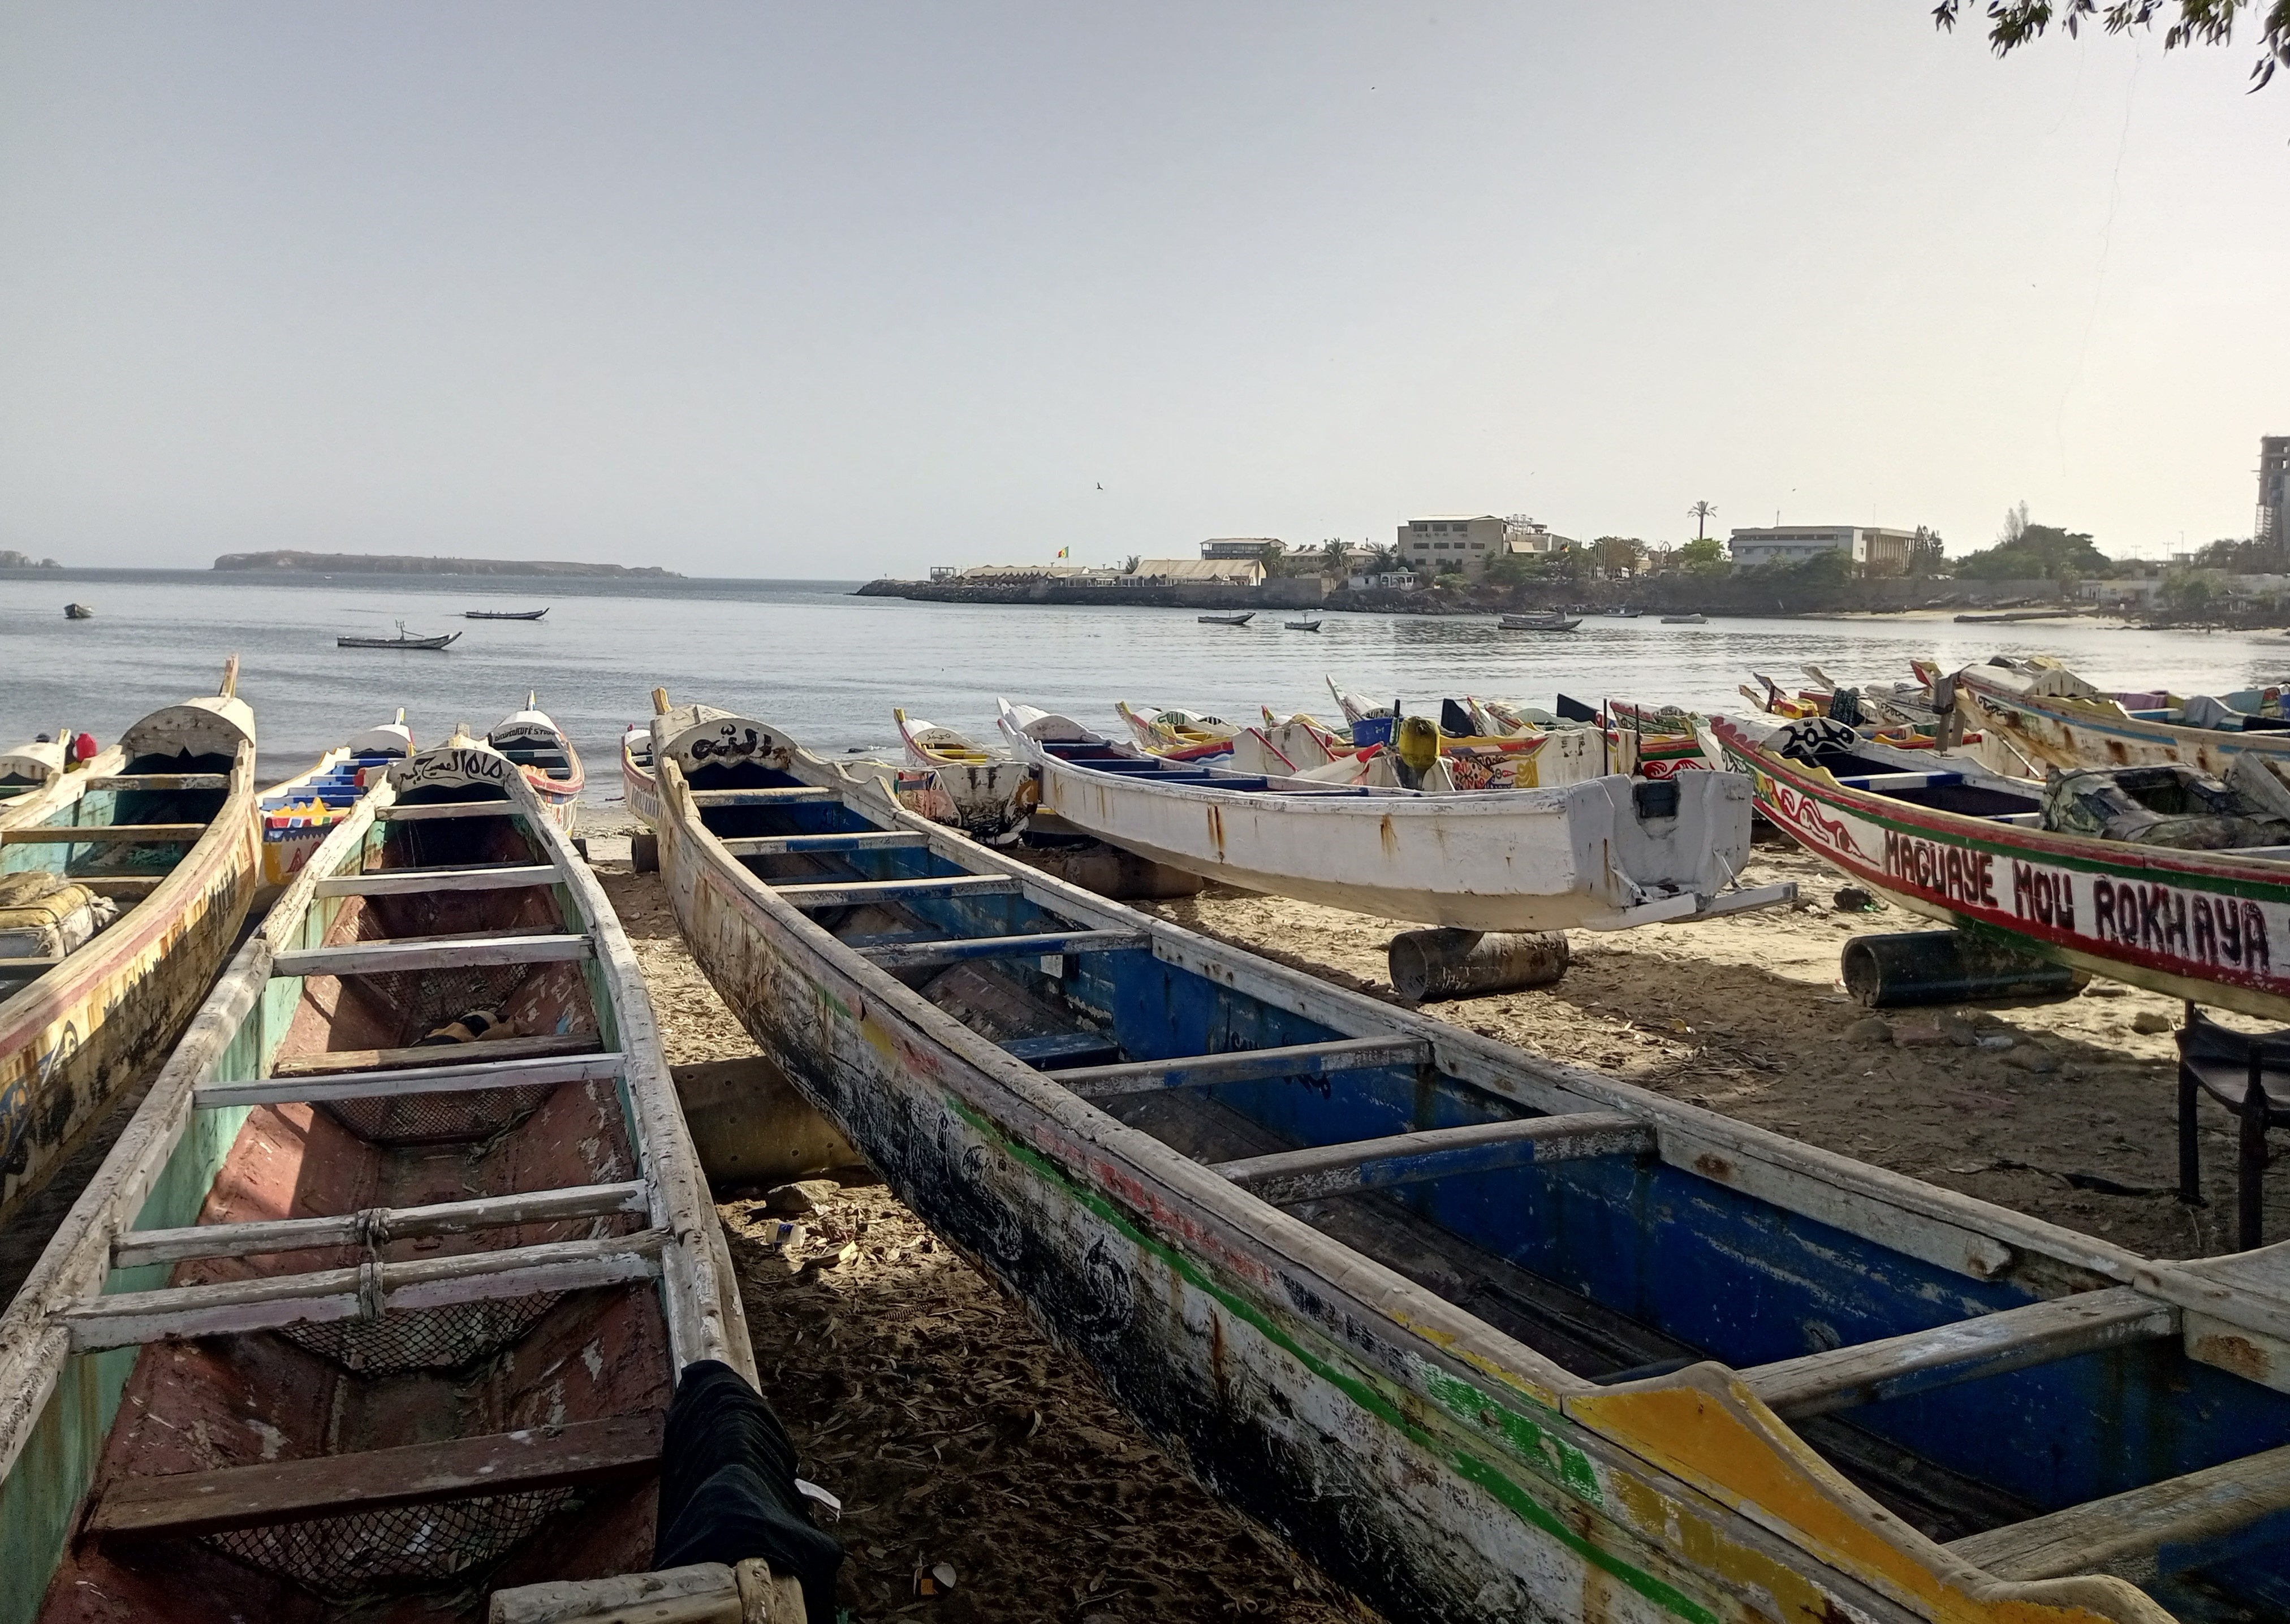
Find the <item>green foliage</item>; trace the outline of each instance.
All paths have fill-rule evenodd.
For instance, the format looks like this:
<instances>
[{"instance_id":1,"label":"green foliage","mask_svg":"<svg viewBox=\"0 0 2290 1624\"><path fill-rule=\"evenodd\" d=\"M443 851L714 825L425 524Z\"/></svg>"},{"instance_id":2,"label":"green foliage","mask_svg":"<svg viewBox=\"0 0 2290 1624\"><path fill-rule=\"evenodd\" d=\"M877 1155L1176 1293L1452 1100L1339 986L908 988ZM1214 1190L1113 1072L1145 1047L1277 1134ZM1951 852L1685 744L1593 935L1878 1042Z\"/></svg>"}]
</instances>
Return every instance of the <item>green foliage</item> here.
<instances>
[{"instance_id":1,"label":"green foliage","mask_svg":"<svg viewBox=\"0 0 2290 1624\"><path fill-rule=\"evenodd\" d=\"M2000 57L2038 38L2055 20L2070 37L2078 36L2085 21L2095 21L2110 35L2150 26L2158 13L2170 13L2174 0L1988 0L1989 42ZM2238 14L2246 6L2262 18L2262 53L2253 70L2254 90L2269 83L2278 66L2290 65L2290 0L2175 0L2176 19L2166 28L2166 51L2193 44L2219 44L2229 42ZM1962 0L1938 0L1933 12L1937 28L1953 31Z\"/></svg>"},{"instance_id":2,"label":"green foliage","mask_svg":"<svg viewBox=\"0 0 2290 1624\"><path fill-rule=\"evenodd\" d=\"M1769 585L1783 589L1834 586L1850 579L1854 570L1850 553L1842 548L1828 548L1795 562L1775 562L1755 566L1743 573L1752 576L1762 585Z\"/></svg>"},{"instance_id":3,"label":"green foliage","mask_svg":"<svg viewBox=\"0 0 2290 1624\"><path fill-rule=\"evenodd\" d=\"M2172 612L2189 619L2205 618L2225 607L2229 594L2224 581L2214 572L2198 569L2173 571L2166 575L2158 594Z\"/></svg>"},{"instance_id":4,"label":"green foliage","mask_svg":"<svg viewBox=\"0 0 2290 1624\"><path fill-rule=\"evenodd\" d=\"M1674 556L1678 566L1690 574L1709 576L1726 573L1730 568L1724 544L1716 538L1701 538L1677 548Z\"/></svg>"},{"instance_id":5,"label":"green foliage","mask_svg":"<svg viewBox=\"0 0 2290 1624\"><path fill-rule=\"evenodd\" d=\"M1957 562L1953 573L1961 578L1992 580L2054 580L2107 576L2112 563L2096 548L2089 533L2071 532L2056 526L2031 524L2015 526L2007 521L2006 538L1992 547L1972 553Z\"/></svg>"},{"instance_id":6,"label":"green foliage","mask_svg":"<svg viewBox=\"0 0 2290 1624\"><path fill-rule=\"evenodd\" d=\"M1645 544L1638 539L1608 535L1598 538L1590 544L1590 554L1600 573L1611 579L1634 574L1640 568L1646 551Z\"/></svg>"},{"instance_id":7,"label":"green foliage","mask_svg":"<svg viewBox=\"0 0 2290 1624\"><path fill-rule=\"evenodd\" d=\"M1130 555L1125 560L1121 567L1124 574L1135 574L1141 562L1141 556Z\"/></svg>"},{"instance_id":8,"label":"green foliage","mask_svg":"<svg viewBox=\"0 0 2290 1624\"><path fill-rule=\"evenodd\" d=\"M2195 555L2195 566L2246 574L2290 573L2290 546L2246 539L2222 538L2206 546Z\"/></svg>"},{"instance_id":9,"label":"green foliage","mask_svg":"<svg viewBox=\"0 0 2290 1624\"><path fill-rule=\"evenodd\" d=\"M1906 572L1911 579L1929 579L1945 574L1947 571L1944 543L1939 534L1919 524L1910 545Z\"/></svg>"}]
</instances>

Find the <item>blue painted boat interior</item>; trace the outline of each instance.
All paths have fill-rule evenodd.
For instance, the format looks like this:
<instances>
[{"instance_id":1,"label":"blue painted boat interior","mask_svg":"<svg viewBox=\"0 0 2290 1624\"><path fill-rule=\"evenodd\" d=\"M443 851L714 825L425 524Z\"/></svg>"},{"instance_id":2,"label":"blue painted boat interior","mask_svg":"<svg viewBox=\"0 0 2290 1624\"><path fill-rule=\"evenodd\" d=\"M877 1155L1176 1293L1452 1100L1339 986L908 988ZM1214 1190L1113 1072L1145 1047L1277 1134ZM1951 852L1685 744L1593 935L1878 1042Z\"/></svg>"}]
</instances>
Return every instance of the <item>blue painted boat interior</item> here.
<instances>
[{"instance_id":1,"label":"blue painted boat interior","mask_svg":"<svg viewBox=\"0 0 2290 1624\"><path fill-rule=\"evenodd\" d=\"M375 755L348 757L327 771L315 774L296 788L259 796L259 808L268 812L290 804L303 804L314 799L330 807L345 807L354 804L364 792L359 781L362 772L385 767L397 756Z\"/></svg>"},{"instance_id":2,"label":"blue painted boat interior","mask_svg":"<svg viewBox=\"0 0 2290 1624\"><path fill-rule=\"evenodd\" d=\"M1708 1358L1741 1369L1933 1327L2038 1300L2035 1291L1958 1274L1651 1157L1603 1156L1447 1177L1288 1209L1587 1378L1608 1380ZM1863 1489L1936 1539L1955 1540L2290 1444L2290 1396L2189 1360L2174 1338L2099 1351L1798 1421L1798 1433ZM901 980L986 1036L1043 1066L1157 1060L1350 1036L1267 1004L1137 949L1071 955L1055 975L1033 958L990 959L900 972ZM1205 1163L1534 1114L1444 1073L1393 1068L1122 1096L1106 1108ZM2290 1616L2290 1513L2198 1546L2167 1548L2148 1588L2182 1620L2209 1621ZM1076 924L1021 895L969 895L813 910L812 919L852 946L1052 932ZM749 868L773 884L906 879L966 872L925 848L750 858ZM727 836L861 831L877 826L839 803L704 809L709 829ZM749 766L694 772L700 789L800 781ZM1044 1039L1094 1037L1062 1062Z\"/></svg>"}]
</instances>

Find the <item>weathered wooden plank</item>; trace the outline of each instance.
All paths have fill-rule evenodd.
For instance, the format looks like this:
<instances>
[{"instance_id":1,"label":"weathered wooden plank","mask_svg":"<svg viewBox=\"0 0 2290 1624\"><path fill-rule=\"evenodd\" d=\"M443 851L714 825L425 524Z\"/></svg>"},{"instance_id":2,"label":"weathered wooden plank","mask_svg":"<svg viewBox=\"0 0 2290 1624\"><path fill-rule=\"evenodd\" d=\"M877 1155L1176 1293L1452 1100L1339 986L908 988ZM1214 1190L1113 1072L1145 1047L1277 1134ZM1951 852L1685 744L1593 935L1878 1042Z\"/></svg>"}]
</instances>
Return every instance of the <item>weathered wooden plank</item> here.
<instances>
[{"instance_id":1,"label":"weathered wooden plank","mask_svg":"<svg viewBox=\"0 0 2290 1624\"><path fill-rule=\"evenodd\" d=\"M361 1317L369 1291L377 1293L384 1311L413 1309L600 1286L656 1276L662 1234L656 1228L629 1236L501 1249L467 1254L89 1297L54 1316L69 1332L73 1352L272 1329L289 1324L326 1322Z\"/></svg>"},{"instance_id":2,"label":"weathered wooden plank","mask_svg":"<svg viewBox=\"0 0 2290 1624\"><path fill-rule=\"evenodd\" d=\"M744 1611L741 1589L733 1569L719 1564L702 1564L672 1569L581 1580L552 1580L498 1590L490 1596L486 1624L781 1624L781 1620L768 1613L759 1619ZM805 1619L797 1590L797 1610L784 1618L797 1624Z\"/></svg>"},{"instance_id":3,"label":"weathered wooden plank","mask_svg":"<svg viewBox=\"0 0 2290 1624\"><path fill-rule=\"evenodd\" d=\"M1151 938L1142 932L1084 931L957 940L915 944L901 944L858 948L861 956L888 970L912 970L973 960L1030 957L1093 952L1149 949Z\"/></svg>"},{"instance_id":4,"label":"weathered wooden plank","mask_svg":"<svg viewBox=\"0 0 2290 1624\"><path fill-rule=\"evenodd\" d=\"M423 804L409 805L394 804L377 809L376 817L380 820L404 822L511 816L519 810L510 800L504 799Z\"/></svg>"},{"instance_id":5,"label":"weathered wooden plank","mask_svg":"<svg viewBox=\"0 0 2290 1624\"><path fill-rule=\"evenodd\" d=\"M166 876L68 876L71 883L83 885L97 895L122 901L139 901L158 887Z\"/></svg>"},{"instance_id":6,"label":"weathered wooden plank","mask_svg":"<svg viewBox=\"0 0 2290 1624\"><path fill-rule=\"evenodd\" d=\"M122 773L89 777L83 780L87 790L148 791L221 790L228 788L229 780L228 774L212 773L169 774L165 773L125 774Z\"/></svg>"},{"instance_id":7,"label":"weathered wooden plank","mask_svg":"<svg viewBox=\"0 0 2290 1624\"><path fill-rule=\"evenodd\" d=\"M841 792L830 788L806 786L784 786L686 791L694 804L704 807L751 806L816 804L841 801Z\"/></svg>"},{"instance_id":8,"label":"weathered wooden plank","mask_svg":"<svg viewBox=\"0 0 2290 1624\"><path fill-rule=\"evenodd\" d=\"M647 1474L657 1468L662 1430L661 1415L653 1412L356 1452L114 1481L89 1512L88 1531L110 1538L188 1538L234 1529L275 1525L406 1505L589 1483Z\"/></svg>"},{"instance_id":9,"label":"weathered wooden plank","mask_svg":"<svg viewBox=\"0 0 2290 1624\"><path fill-rule=\"evenodd\" d=\"M482 1229L647 1212L648 1187L640 1180L502 1195L464 1201L354 1213L130 1231L114 1241L113 1267L122 1268L198 1258L260 1255L362 1242L369 1237L387 1241L469 1233Z\"/></svg>"},{"instance_id":10,"label":"weathered wooden plank","mask_svg":"<svg viewBox=\"0 0 2290 1624\"><path fill-rule=\"evenodd\" d=\"M1615 1113L1588 1113L1472 1124L1275 1153L1213 1165L1211 1170L1271 1204L1279 1205L1440 1178L1568 1159L1651 1154L1656 1148L1654 1131L1640 1119Z\"/></svg>"},{"instance_id":11,"label":"weathered wooden plank","mask_svg":"<svg viewBox=\"0 0 2290 1624\"><path fill-rule=\"evenodd\" d=\"M209 828L205 823L175 823L64 826L41 826L0 829L0 844L194 844Z\"/></svg>"},{"instance_id":12,"label":"weathered wooden plank","mask_svg":"<svg viewBox=\"0 0 2290 1624\"><path fill-rule=\"evenodd\" d=\"M476 937L385 939L280 952L272 971L278 977L399 972L444 968L583 961L590 956L590 943L585 935L548 933L519 934L510 932Z\"/></svg>"},{"instance_id":13,"label":"weathered wooden plank","mask_svg":"<svg viewBox=\"0 0 2290 1624\"><path fill-rule=\"evenodd\" d=\"M65 963L65 956L20 956L0 958L0 978L16 980L36 978Z\"/></svg>"},{"instance_id":14,"label":"weathered wooden plank","mask_svg":"<svg viewBox=\"0 0 2290 1624\"><path fill-rule=\"evenodd\" d=\"M409 1094L522 1087L611 1078L621 1074L624 1058L618 1051L581 1054L480 1061L368 1071L335 1072L239 1081L216 1081L197 1084L192 1098L196 1109L236 1105L271 1105ZM430 1054L457 1052L432 1049Z\"/></svg>"},{"instance_id":15,"label":"weathered wooden plank","mask_svg":"<svg viewBox=\"0 0 2290 1624\"><path fill-rule=\"evenodd\" d=\"M2086 1572L2152 1553L2167 1545L2185 1545L2220 1538L2290 1506L2290 1446L2285 1446L1951 1542L1947 1548L1953 1555L1999 1578L2025 1581Z\"/></svg>"},{"instance_id":16,"label":"weathered wooden plank","mask_svg":"<svg viewBox=\"0 0 2290 1624\"><path fill-rule=\"evenodd\" d=\"M1078 1068L1058 1074L1057 1080L1085 1100L1168 1088L1202 1087L1245 1081L1317 1076L1342 1071L1429 1063L1432 1054L1430 1044L1411 1037L1360 1038Z\"/></svg>"},{"instance_id":17,"label":"weathered wooden plank","mask_svg":"<svg viewBox=\"0 0 2290 1624\"><path fill-rule=\"evenodd\" d=\"M2110 1288L2040 1302L1930 1329L1772 1364L1742 1372L1742 1380L1773 1410L1789 1419L1798 1419L2029 1367L2110 1347L2169 1337L2177 1333L2177 1313L2130 1288Z\"/></svg>"},{"instance_id":18,"label":"weathered wooden plank","mask_svg":"<svg viewBox=\"0 0 2290 1624\"><path fill-rule=\"evenodd\" d=\"M1016 894L1023 889L1019 880L1001 876L961 875L927 878L774 885L775 893L798 908L821 908L957 896Z\"/></svg>"},{"instance_id":19,"label":"weathered wooden plank","mask_svg":"<svg viewBox=\"0 0 2290 1624\"><path fill-rule=\"evenodd\" d=\"M322 897L418 894L444 891L477 891L551 884L559 878L558 871L551 865L503 864L452 868L434 868L375 871L324 877L316 882L315 895Z\"/></svg>"},{"instance_id":20,"label":"weathered wooden plank","mask_svg":"<svg viewBox=\"0 0 2290 1624\"><path fill-rule=\"evenodd\" d=\"M813 853L830 853L845 852L927 848L928 837L907 831L877 831L786 836L723 838L721 844L731 855L742 858Z\"/></svg>"},{"instance_id":21,"label":"weathered wooden plank","mask_svg":"<svg viewBox=\"0 0 2290 1624\"><path fill-rule=\"evenodd\" d=\"M445 1063L491 1062L597 1052L602 1041L596 1032L481 1038L470 1044L421 1045L392 1048L326 1052L278 1059L272 1067L273 1077L322 1076L340 1073L432 1067Z\"/></svg>"}]
</instances>

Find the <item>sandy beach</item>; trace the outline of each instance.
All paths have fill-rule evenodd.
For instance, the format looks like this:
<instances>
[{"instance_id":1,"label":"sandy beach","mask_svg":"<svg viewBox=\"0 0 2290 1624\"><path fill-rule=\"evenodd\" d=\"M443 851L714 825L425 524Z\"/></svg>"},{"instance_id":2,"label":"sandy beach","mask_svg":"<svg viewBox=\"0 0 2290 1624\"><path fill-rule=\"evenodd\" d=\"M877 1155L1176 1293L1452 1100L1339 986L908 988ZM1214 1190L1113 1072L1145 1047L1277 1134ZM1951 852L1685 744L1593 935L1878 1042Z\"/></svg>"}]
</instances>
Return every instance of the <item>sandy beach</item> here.
<instances>
[{"instance_id":1,"label":"sandy beach","mask_svg":"<svg viewBox=\"0 0 2290 1624\"><path fill-rule=\"evenodd\" d=\"M823 1197L792 1258L764 1246L773 1227L754 1189L717 1193L768 1396L793 1435L807 1472L845 1500L843 1601L857 1623L902 1616L1103 1624L1158 1617L1246 1617L1310 1624L1375 1615L1205 1492L1103 1394L1084 1360L1056 1345L879 1186L861 1182ZM2176 1201L2172 1038L2176 1004L2102 980L2062 1001L1870 1014L1838 985L1838 951L1854 933L1921 928L1902 911L1838 912L1838 876L1791 846L1760 845L1744 883L1798 882L1799 904L1709 923L1572 937L1573 966L1555 987L1422 1007L1472 1030L2158 1256L2192 1256L2230 1249L2232 1135L2222 1111L2204 1117L2206 1207ZM1196 898L1148 906L1172 920L1385 1000L1384 948L1398 926L1333 909L1214 886ZM730 1059L757 1052L684 949L658 877L630 873L624 837L595 836L591 853L645 965L672 1063ZM957 1573L955 1589L934 1601L917 1596L917 1574L941 1563ZM2290 1174L2275 1173L2269 1209L2290 1229Z\"/></svg>"}]
</instances>

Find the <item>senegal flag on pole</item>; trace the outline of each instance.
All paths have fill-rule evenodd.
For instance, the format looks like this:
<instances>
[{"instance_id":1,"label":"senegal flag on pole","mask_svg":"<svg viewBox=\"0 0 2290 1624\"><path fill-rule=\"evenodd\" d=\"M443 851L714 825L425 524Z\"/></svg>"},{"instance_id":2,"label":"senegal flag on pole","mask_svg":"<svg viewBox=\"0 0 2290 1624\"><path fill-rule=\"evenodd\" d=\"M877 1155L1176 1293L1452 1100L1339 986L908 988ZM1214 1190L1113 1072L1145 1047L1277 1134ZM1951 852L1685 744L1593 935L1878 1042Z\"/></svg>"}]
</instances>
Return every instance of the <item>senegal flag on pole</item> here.
<instances>
[{"instance_id":1,"label":"senegal flag on pole","mask_svg":"<svg viewBox=\"0 0 2290 1624\"><path fill-rule=\"evenodd\" d=\"M1055 556L1059 558L1066 558L1069 556L1069 548L1061 548Z\"/></svg>"}]
</instances>

